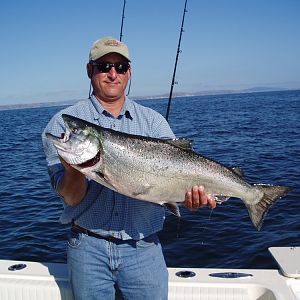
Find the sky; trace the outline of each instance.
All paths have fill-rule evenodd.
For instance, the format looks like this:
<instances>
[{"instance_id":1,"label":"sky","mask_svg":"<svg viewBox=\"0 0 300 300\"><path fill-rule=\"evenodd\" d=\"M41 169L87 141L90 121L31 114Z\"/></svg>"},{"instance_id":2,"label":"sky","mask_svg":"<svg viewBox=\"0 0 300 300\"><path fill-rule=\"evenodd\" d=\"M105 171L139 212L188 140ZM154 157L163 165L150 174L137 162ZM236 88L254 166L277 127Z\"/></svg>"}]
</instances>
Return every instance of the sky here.
<instances>
[{"instance_id":1,"label":"sky","mask_svg":"<svg viewBox=\"0 0 300 300\"><path fill-rule=\"evenodd\" d=\"M181 43L181 51L178 61L174 93L180 92L189 93L204 91L233 89L237 90L255 87L266 87L288 89L300 89L300 0L188 0ZM83 99L88 97L89 82L86 72L86 65L90 48L95 40L109 35L119 39L123 4L123 0L102 1L98 0L2 0L0 7L0 105L34 103ZM132 63L132 82L130 95L134 97L152 96L169 93L175 61L185 0L126 0L122 41L128 45Z\"/></svg>"}]
</instances>

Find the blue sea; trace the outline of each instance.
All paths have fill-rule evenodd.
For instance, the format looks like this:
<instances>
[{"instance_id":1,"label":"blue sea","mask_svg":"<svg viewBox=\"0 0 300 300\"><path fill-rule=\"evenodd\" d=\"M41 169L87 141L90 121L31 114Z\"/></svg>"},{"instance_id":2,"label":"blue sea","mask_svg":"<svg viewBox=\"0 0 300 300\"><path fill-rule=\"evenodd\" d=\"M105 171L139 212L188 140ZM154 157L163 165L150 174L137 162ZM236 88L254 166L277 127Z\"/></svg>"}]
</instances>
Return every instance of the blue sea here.
<instances>
[{"instance_id":1,"label":"blue sea","mask_svg":"<svg viewBox=\"0 0 300 300\"><path fill-rule=\"evenodd\" d=\"M169 119L171 127L177 136L192 139L195 151L229 166L237 166L243 169L247 181L251 183L262 183L291 186L294 190L289 195L277 201L271 208L260 231L256 230L249 219L246 208L240 199L231 199L214 209L204 208L192 212L181 207L182 218L179 222L172 214L167 216L163 231L159 233L161 240L167 265L173 267L277 268L268 251L270 246L300 246L300 91L284 91L282 92L271 92L173 98ZM0 206L0 259L10 259L55 262L66 262L66 241L68 226L60 224L59 219L62 208L61 201L52 190L49 182L44 154L41 143L41 132L53 114L62 108L58 106L51 107L6 110L0 111L1 121L0 166L0 189L1 193ZM144 105L151 107L165 115L168 99L139 101Z\"/></svg>"}]
</instances>

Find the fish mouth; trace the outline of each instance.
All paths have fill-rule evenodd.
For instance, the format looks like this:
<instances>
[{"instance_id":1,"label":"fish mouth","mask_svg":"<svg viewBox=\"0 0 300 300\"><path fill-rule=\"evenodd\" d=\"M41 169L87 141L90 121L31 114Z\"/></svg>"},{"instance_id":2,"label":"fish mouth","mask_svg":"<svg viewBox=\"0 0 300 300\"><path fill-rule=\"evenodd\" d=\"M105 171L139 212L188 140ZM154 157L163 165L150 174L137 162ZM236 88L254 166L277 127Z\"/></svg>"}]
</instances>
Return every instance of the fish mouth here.
<instances>
[{"instance_id":1,"label":"fish mouth","mask_svg":"<svg viewBox=\"0 0 300 300\"><path fill-rule=\"evenodd\" d=\"M100 161L101 157L101 153L99 150L96 155L92 158L83 163L79 164L76 165L81 168L86 168L91 167L95 165Z\"/></svg>"},{"instance_id":2,"label":"fish mouth","mask_svg":"<svg viewBox=\"0 0 300 300\"><path fill-rule=\"evenodd\" d=\"M69 140L70 136L70 130L67 128L65 133L61 133L61 136L56 136L51 133L46 132L45 134L47 138L49 138L53 142L56 147L63 151L65 150L65 145L68 140Z\"/></svg>"}]
</instances>

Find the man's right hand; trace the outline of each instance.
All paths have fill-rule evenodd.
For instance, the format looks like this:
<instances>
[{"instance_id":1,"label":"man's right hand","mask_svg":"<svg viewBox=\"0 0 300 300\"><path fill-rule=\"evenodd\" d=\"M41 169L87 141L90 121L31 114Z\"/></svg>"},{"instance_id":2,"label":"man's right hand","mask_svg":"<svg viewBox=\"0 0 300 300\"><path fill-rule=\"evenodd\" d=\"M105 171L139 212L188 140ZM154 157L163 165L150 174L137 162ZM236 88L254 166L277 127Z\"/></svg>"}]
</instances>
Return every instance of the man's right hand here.
<instances>
[{"instance_id":1,"label":"man's right hand","mask_svg":"<svg viewBox=\"0 0 300 300\"><path fill-rule=\"evenodd\" d=\"M87 187L87 180L84 174L83 174L74 168L65 161L60 157L59 157L63 166L65 170L63 178L61 181L58 189L60 194L64 199L67 204L71 206L75 206L79 204L83 199L86 193Z\"/></svg>"}]
</instances>

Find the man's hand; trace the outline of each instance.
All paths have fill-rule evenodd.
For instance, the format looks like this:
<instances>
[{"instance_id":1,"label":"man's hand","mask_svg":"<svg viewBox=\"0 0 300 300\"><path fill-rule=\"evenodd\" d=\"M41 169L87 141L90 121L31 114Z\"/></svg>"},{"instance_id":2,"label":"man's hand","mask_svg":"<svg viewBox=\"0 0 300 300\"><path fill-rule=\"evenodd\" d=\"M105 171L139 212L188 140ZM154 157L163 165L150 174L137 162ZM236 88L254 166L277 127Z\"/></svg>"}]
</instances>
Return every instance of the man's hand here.
<instances>
[{"instance_id":1,"label":"man's hand","mask_svg":"<svg viewBox=\"0 0 300 300\"><path fill-rule=\"evenodd\" d=\"M205 206L212 208L212 209L216 207L216 203L215 199L211 196L205 193L204 188L203 186L194 186L191 191L187 192L185 196L185 200L183 204L190 210L195 210Z\"/></svg>"},{"instance_id":2,"label":"man's hand","mask_svg":"<svg viewBox=\"0 0 300 300\"><path fill-rule=\"evenodd\" d=\"M63 166L64 166L65 170L64 176L61 182L60 181L59 192L61 196L63 196L65 201L68 205L73 206L78 205L83 199L86 193L87 187L87 182L84 174L83 174L74 168L66 162L60 157L59 157Z\"/></svg>"}]
</instances>

